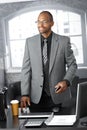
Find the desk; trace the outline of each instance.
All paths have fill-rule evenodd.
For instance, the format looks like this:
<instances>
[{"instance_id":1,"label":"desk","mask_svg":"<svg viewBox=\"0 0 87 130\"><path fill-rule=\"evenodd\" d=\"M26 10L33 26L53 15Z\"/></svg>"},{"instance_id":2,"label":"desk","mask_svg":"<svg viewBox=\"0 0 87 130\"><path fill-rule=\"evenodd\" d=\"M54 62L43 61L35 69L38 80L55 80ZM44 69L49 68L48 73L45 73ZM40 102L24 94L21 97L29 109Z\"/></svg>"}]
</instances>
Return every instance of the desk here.
<instances>
[{"instance_id":1,"label":"desk","mask_svg":"<svg viewBox=\"0 0 87 130\"><path fill-rule=\"evenodd\" d=\"M22 130L87 130L87 128L80 128L82 129L78 128L68 127L51 127L49 128L34 128L30 129L32 128L27 129L23 128Z\"/></svg>"},{"instance_id":2,"label":"desk","mask_svg":"<svg viewBox=\"0 0 87 130\"><path fill-rule=\"evenodd\" d=\"M17 129L25 130L26 129L23 125L23 124L25 120L26 119L18 119L18 117L17 116L13 117L11 112L11 108L9 107L6 114L7 118L7 120L5 121L0 121L0 128L5 128L10 129L8 130L15 128L13 129L19 130ZM32 129L38 130L42 130L40 129L45 130L47 130L45 129L50 130L54 130L52 129L57 130L68 130L66 129L73 130L78 130L76 129L78 126L78 122L72 127L49 127L45 126L45 125L40 128L27 128L30 130L34 130ZM66 108L62 108L60 112L57 114L62 115L67 114L65 115L70 114L74 114L75 113L75 109L70 107ZM87 130L87 127L86 128Z\"/></svg>"}]
</instances>

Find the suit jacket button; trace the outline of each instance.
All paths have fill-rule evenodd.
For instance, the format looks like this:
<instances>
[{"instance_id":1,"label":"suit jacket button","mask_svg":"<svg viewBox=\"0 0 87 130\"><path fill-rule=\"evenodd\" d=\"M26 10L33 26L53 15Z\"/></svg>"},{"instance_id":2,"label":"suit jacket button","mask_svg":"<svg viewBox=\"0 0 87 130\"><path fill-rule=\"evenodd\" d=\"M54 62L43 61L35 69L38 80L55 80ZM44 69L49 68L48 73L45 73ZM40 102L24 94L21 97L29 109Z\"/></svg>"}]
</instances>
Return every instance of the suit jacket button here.
<instances>
[{"instance_id":1,"label":"suit jacket button","mask_svg":"<svg viewBox=\"0 0 87 130\"><path fill-rule=\"evenodd\" d=\"M41 76L42 77L44 77L43 73Z\"/></svg>"},{"instance_id":2,"label":"suit jacket button","mask_svg":"<svg viewBox=\"0 0 87 130\"><path fill-rule=\"evenodd\" d=\"M43 87L41 84L40 87Z\"/></svg>"}]
</instances>

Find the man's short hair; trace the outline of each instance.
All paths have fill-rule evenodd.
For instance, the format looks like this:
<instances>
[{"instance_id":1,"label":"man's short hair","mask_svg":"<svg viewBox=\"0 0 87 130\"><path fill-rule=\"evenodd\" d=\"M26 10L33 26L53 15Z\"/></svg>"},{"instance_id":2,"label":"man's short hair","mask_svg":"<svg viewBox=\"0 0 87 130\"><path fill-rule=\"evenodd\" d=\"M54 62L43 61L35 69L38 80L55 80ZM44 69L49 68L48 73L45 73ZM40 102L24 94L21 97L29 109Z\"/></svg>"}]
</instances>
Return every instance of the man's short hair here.
<instances>
[{"instance_id":1,"label":"man's short hair","mask_svg":"<svg viewBox=\"0 0 87 130\"><path fill-rule=\"evenodd\" d=\"M41 14L45 13L49 15L51 21L53 21L53 15L48 11L43 11L39 14Z\"/></svg>"}]
</instances>

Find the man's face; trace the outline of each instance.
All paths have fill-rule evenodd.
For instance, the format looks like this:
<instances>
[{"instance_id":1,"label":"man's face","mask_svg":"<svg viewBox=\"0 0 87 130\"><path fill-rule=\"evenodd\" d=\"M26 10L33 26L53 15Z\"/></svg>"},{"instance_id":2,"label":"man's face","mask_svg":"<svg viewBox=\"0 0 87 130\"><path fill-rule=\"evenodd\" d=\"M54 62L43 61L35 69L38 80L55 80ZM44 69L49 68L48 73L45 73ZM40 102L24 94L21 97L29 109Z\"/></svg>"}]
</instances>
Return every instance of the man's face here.
<instances>
[{"instance_id":1,"label":"man's face","mask_svg":"<svg viewBox=\"0 0 87 130\"><path fill-rule=\"evenodd\" d=\"M51 22L49 15L45 13L41 13L43 14L40 14L38 18L37 25L38 29L41 34L49 34L51 32L51 28L53 25L54 24L52 20Z\"/></svg>"}]
</instances>

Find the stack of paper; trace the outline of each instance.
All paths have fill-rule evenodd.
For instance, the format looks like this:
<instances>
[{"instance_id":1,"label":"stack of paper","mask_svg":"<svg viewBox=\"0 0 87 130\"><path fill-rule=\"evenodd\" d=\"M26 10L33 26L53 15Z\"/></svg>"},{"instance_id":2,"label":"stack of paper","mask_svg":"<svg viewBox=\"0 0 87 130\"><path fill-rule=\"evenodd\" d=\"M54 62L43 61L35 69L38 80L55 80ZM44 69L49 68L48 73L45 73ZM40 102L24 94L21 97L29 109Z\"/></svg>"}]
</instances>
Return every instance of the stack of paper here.
<instances>
[{"instance_id":1,"label":"stack of paper","mask_svg":"<svg viewBox=\"0 0 87 130\"><path fill-rule=\"evenodd\" d=\"M54 115L51 120L47 121L45 121L45 124L48 126L69 126L74 124L76 120L76 115Z\"/></svg>"}]
</instances>

